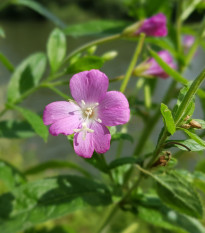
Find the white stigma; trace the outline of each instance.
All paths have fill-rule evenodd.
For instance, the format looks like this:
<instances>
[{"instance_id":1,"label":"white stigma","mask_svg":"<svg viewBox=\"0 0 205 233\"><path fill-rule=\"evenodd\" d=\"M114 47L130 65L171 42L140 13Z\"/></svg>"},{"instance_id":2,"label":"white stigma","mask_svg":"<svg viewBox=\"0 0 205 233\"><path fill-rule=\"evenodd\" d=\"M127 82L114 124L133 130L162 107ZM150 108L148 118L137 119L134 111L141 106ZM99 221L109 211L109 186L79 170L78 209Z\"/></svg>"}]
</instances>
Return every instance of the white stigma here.
<instances>
[{"instance_id":1,"label":"white stigma","mask_svg":"<svg viewBox=\"0 0 205 233\"><path fill-rule=\"evenodd\" d=\"M95 131L91 129L87 127L87 126L86 122L83 122L82 124L82 128L80 129L74 129L73 131L76 133L83 132L83 140L87 139L86 138L86 136L87 132L92 133Z\"/></svg>"},{"instance_id":2,"label":"white stigma","mask_svg":"<svg viewBox=\"0 0 205 233\"><path fill-rule=\"evenodd\" d=\"M100 123L102 123L102 120L98 118L96 121Z\"/></svg>"}]
</instances>

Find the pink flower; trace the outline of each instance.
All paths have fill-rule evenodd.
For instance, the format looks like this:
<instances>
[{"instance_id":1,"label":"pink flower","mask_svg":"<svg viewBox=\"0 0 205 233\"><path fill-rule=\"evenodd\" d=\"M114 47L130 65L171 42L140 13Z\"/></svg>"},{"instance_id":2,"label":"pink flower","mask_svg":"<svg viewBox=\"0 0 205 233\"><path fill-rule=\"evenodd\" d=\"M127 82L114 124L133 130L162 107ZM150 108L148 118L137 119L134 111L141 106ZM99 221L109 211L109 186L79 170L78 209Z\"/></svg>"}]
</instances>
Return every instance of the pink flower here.
<instances>
[{"instance_id":1,"label":"pink flower","mask_svg":"<svg viewBox=\"0 0 205 233\"><path fill-rule=\"evenodd\" d=\"M183 38L183 46L186 48L190 48L194 42L195 40L194 36L190 35L184 35Z\"/></svg>"},{"instance_id":2,"label":"pink flower","mask_svg":"<svg viewBox=\"0 0 205 233\"><path fill-rule=\"evenodd\" d=\"M143 66L147 68L146 69L142 74L145 76L157 77L166 78L170 76L159 66L159 65L155 60L154 58L151 58L149 59L143 63ZM176 69L176 65L174 64L172 56L170 55L168 51L164 50L158 52L158 54L164 62L166 62L171 68ZM141 65L142 67L142 64Z\"/></svg>"},{"instance_id":3,"label":"pink flower","mask_svg":"<svg viewBox=\"0 0 205 233\"><path fill-rule=\"evenodd\" d=\"M164 14L160 13L144 20L139 28L135 33L137 35L141 33L145 33L147 36L162 37L166 36L167 34L166 20L166 16Z\"/></svg>"},{"instance_id":4,"label":"pink flower","mask_svg":"<svg viewBox=\"0 0 205 233\"><path fill-rule=\"evenodd\" d=\"M45 108L43 116L44 125L51 125L49 131L52 135L56 136L60 134L69 135L74 133L74 138L73 142L75 153L86 158L91 158L94 150L98 153L105 153L110 147L111 136L109 131L106 126L113 126L127 123L129 121L130 111L128 102L125 96L121 93L117 91L111 91L107 92L109 81L105 74L98 70L91 70L78 73L73 76L70 81L70 86L71 94L75 101L59 101L48 104Z\"/></svg>"}]
</instances>

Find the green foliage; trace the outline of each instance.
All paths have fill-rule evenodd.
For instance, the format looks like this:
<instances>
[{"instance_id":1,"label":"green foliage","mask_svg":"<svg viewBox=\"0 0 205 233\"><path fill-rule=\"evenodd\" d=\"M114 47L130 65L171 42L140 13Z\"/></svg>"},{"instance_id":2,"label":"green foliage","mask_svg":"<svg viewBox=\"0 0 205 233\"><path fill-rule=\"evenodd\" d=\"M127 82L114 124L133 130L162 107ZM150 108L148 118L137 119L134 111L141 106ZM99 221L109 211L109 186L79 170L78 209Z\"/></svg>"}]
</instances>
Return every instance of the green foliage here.
<instances>
[{"instance_id":1,"label":"green foliage","mask_svg":"<svg viewBox=\"0 0 205 233\"><path fill-rule=\"evenodd\" d=\"M52 72L55 73L59 68L62 63L64 58L66 54L66 38L63 32L59 29L54 29L51 34L48 41L47 46L47 51L48 57Z\"/></svg>"},{"instance_id":2,"label":"green foliage","mask_svg":"<svg viewBox=\"0 0 205 233\"><path fill-rule=\"evenodd\" d=\"M183 128L179 128L182 130L192 139L201 146L204 147L205 147L205 141L202 139L197 135L189 130Z\"/></svg>"},{"instance_id":3,"label":"green foliage","mask_svg":"<svg viewBox=\"0 0 205 233\"><path fill-rule=\"evenodd\" d=\"M36 133L46 141L48 136L48 130L46 126L45 126L41 117L35 113L29 110L18 106L14 106L14 109L21 113L22 115L28 122L32 127Z\"/></svg>"},{"instance_id":4,"label":"green foliage","mask_svg":"<svg viewBox=\"0 0 205 233\"><path fill-rule=\"evenodd\" d=\"M6 67L8 71L13 72L14 70L14 68L12 64L11 63L3 53L0 53L0 60L2 64Z\"/></svg>"},{"instance_id":5,"label":"green foliage","mask_svg":"<svg viewBox=\"0 0 205 233\"><path fill-rule=\"evenodd\" d=\"M129 23L125 21L107 20L94 20L96 21L85 22L87 23L76 24L69 26L65 29L64 30L65 34L71 36L76 37L83 36L104 34L107 35L121 32L128 24Z\"/></svg>"},{"instance_id":6,"label":"green foliage","mask_svg":"<svg viewBox=\"0 0 205 233\"><path fill-rule=\"evenodd\" d=\"M2 180L11 191L16 186L18 186L22 184L26 183L26 180L22 173L19 171L14 167L10 164L5 161L1 160L0 161L0 180Z\"/></svg>"},{"instance_id":7,"label":"green foliage","mask_svg":"<svg viewBox=\"0 0 205 233\"><path fill-rule=\"evenodd\" d=\"M68 74L72 74L83 71L87 70L96 69L100 69L103 65L105 61L103 58L95 56L87 56L85 57L84 57L77 59L77 61L69 65L69 66L66 72Z\"/></svg>"},{"instance_id":8,"label":"green foliage","mask_svg":"<svg viewBox=\"0 0 205 233\"><path fill-rule=\"evenodd\" d=\"M10 103L16 103L27 92L38 85L40 81L45 70L46 64L46 58L45 54L41 53L37 53L35 54L30 56L26 59L17 67L12 75L9 83L7 97L7 101Z\"/></svg>"},{"instance_id":9,"label":"green foliage","mask_svg":"<svg viewBox=\"0 0 205 233\"><path fill-rule=\"evenodd\" d=\"M202 205L200 200L196 192L188 181L178 173L175 171L167 171L166 173L158 174L154 174L147 171L141 168L140 169L141 171L147 175L148 175L154 179L157 183L157 192L161 200L168 206L173 209L190 216L198 218L202 218L203 212Z\"/></svg>"},{"instance_id":10,"label":"green foliage","mask_svg":"<svg viewBox=\"0 0 205 233\"><path fill-rule=\"evenodd\" d=\"M47 220L59 217L89 205L92 206L107 205L111 203L111 197L107 188L103 185L85 178L74 176L57 176L59 177L40 180L23 185L9 193L5 194L0 197L0 206L1 204L0 215L1 231L5 233L15 233Z\"/></svg>"},{"instance_id":11,"label":"green foliage","mask_svg":"<svg viewBox=\"0 0 205 233\"><path fill-rule=\"evenodd\" d=\"M35 135L34 131L30 125L30 124L24 121L6 120L8 121L0 121L0 137L5 138L27 138L31 137Z\"/></svg>"},{"instance_id":12,"label":"green foliage","mask_svg":"<svg viewBox=\"0 0 205 233\"><path fill-rule=\"evenodd\" d=\"M172 113L169 109L165 104L161 103L161 113L162 113L165 124L168 131L170 133L173 135L175 133L176 129L175 123L173 118Z\"/></svg>"},{"instance_id":13,"label":"green foliage","mask_svg":"<svg viewBox=\"0 0 205 233\"><path fill-rule=\"evenodd\" d=\"M181 150L183 150L187 151L189 149L191 151L201 151L205 150L205 146L204 146L200 144L196 141L192 139L188 139L186 140L171 140L167 141L168 145L170 142L172 145L173 147L173 145L177 147ZM185 146L182 146L183 145Z\"/></svg>"}]
</instances>

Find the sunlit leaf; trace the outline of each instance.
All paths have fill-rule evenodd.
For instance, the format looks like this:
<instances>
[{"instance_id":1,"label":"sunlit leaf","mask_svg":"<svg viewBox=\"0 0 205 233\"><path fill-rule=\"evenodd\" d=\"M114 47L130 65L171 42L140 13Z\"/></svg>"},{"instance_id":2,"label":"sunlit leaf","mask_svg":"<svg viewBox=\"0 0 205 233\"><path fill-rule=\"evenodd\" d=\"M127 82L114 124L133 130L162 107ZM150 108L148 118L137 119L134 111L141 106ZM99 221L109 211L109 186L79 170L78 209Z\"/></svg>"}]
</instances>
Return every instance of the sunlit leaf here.
<instances>
[{"instance_id":1,"label":"sunlit leaf","mask_svg":"<svg viewBox=\"0 0 205 233\"><path fill-rule=\"evenodd\" d=\"M53 30L49 38L47 46L47 51L50 64L51 68L53 73L57 71L63 61L64 58L66 54L66 38L63 32L59 29L54 29L56 30Z\"/></svg>"},{"instance_id":2,"label":"sunlit leaf","mask_svg":"<svg viewBox=\"0 0 205 233\"><path fill-rule=\"evenodd\" d=\"M37 86L45 70L46 64L46 58L45 54L41 53L37 53L35 54L30 56L26 59L16 68L11 77L8 88L7 98L8 102L13 103L15 103L21 96L23 94L27 91L36 86Z\"/></svg>"},{"instance_id":3,"label":"sunlit leaf","mask_svg":"<svg viewBox=\"0 0 205 233\"><path fill-rule=\"evenodd\" d=\"M45 126L41 117L35 113L29 110L18 106L14 106L14 109L21 113L22 115L28 122L32 127L37 134L45 140L43 141L47 141L48 134L48 130L46 126Z\"/></svg>"}]
</instances>

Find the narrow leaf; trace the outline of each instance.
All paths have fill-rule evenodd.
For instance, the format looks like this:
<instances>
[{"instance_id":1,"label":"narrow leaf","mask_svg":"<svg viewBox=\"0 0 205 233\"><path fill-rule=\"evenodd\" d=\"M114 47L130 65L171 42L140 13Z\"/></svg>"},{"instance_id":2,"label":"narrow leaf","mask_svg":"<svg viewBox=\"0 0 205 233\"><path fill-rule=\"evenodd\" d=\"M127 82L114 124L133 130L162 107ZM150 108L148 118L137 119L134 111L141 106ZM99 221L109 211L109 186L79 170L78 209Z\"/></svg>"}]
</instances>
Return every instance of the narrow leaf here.
<instances>
[{"instance_id":1,"label":"narrow leaf","mask_svg":"<svg viewBox=\"0 0 205 233\"><path fill-rule=\"evenodd\" d=\"M1 53L0 54L0 60L2 64L6 67L8 71L13 72L14 71L14 67L10 61Z\"/></svg>"},{"instance_id":2,"label":"narrow leaf","mask_svg":"<svg viewBox=\"0 0 205 233\"><path fill-rule=\"evenodd\" d=\"M170 133L173 135L175 133L176 129L175 123L171 112L167 106L165 104L161 103L161 113L162 113L165 124L168 131Z\"/></svg>"},{"instance_id":3,"label":"narrow leaf","mask_svg":"<svg viewBox=\"0 0 205 233\"><path fill-rule=\"evenodd\" d=\"M199 137L199 136L194 133L193 133L190 131L186 129L182 128L179 129L182 130L192 139L200 145L204 147L205 147L205 141Z\"/></svg>"},{"instance_id":4,"label":"narrow leaf","mask_svg":"<svg viewBox=\"0 0 205 233\"><path fill-rule=\"evenodd\" d=\"M37 53L35 54L30 56L19 65L15 70L11 77L11 79L8 88L7 99L9 103L13 103L17 101L21 96L23 94L27 91L36 86L37 86L45 70L46 64L46 58L45 54L41 53Z\"/></svg>"},{"instance_id":5,"label":"narrow leaf","mask_svg":"<svg viewBox=\"0 0 205 233\"><path fill-rule=\"evenodd\" d=\"M35 11L52 21L53 23L62 28L65 28L66 26L67 25L63 22L56 16L49 11L39 3L35 1L29 0L14 0L10 2L16 5L22 5L27 7L30 8Z\"/></svg>"},{"instance_id":6,"label":"narrow leaf","mask_svg":"<svg viewBox=\"0 0 205 233\"><path fill-rule=\"evenodd\" d=\"M150 171L145 170L138 166L139 170L140 170L147 175L153 178L157 183L157 192L161 200L168 206L182 213L198 218L202 218L203 212L202 205L200 200L197 194L190 183L183 177L178 173L175 171L170 171L165 173L159 174L155 174L148 172Z\"/></svg>"},{"instance_id":7,"label":"narrow leaf","mask_svg":"<svg viewBox=\"0 0 205 233\"><path fill-rule=\"evenodd\" d=\"M43 141L47 141L48 134L48 130L46 126L45 126L41 117L35 113L29 110L18 106L17 106L12 107L23 115L23 116L28 122L32 127L37 134L45 140Z\"/></svg>"},{"instance_id":8,"label":"narrow leaf","mask_svg":"<svg viewBox=\"0 0 205 233\"><path fill-rule=\"evenodd\" d=\"M119 21L113 20L115 21L107 20L94 20L96 21L85 22L87 23L75 24L68 27L64 30L65 34L68 35L76 37L83 36L94 35L105 34L105 35L118 33L123 31L122 30L128 25L128 22L124 21Z\"/></svg>"},{"instance_id":9,"label":"narrow leaf","mask_svg":"<svg viewBox=\"0 0 205 233\"><path fill-rule=\"evenodd\" d=\"M136 164L140 162L140 160L135 158L136 157L123 157L125 158L120 158L116 159L109 164L109 169L113 169L118 167L121 166L128 164Z\"/></svg>"},{"instance_id":10,"label":"narrow leaf","mask_svg":"<svg viewBox=\"0 0 205 233\"><path fill-rule=\"evenodd\" d=\"M54 29L51 34L48 41L47 47L47 51L48 57L53 74L54 73L56 72L62 63L64 58L66 54L66 38L63 32L59 29Z\"/></svg>"},{"instance_id":11,"label":"narrow leaf","mask_svg":"<svg viewBox=\"0 0 205 233\"><path fill-rule=\"evenodd\" d=\"M43 172L50 169L63 169L63 168L76 170L77 171L88 177L90 177L90 174L85 170L79 166L73 163L66 161L55 160L51 160L51 161L46 162L32 167L28 169L23 173L26 175L31 175Z\"/></svg>"}]
</instances>

